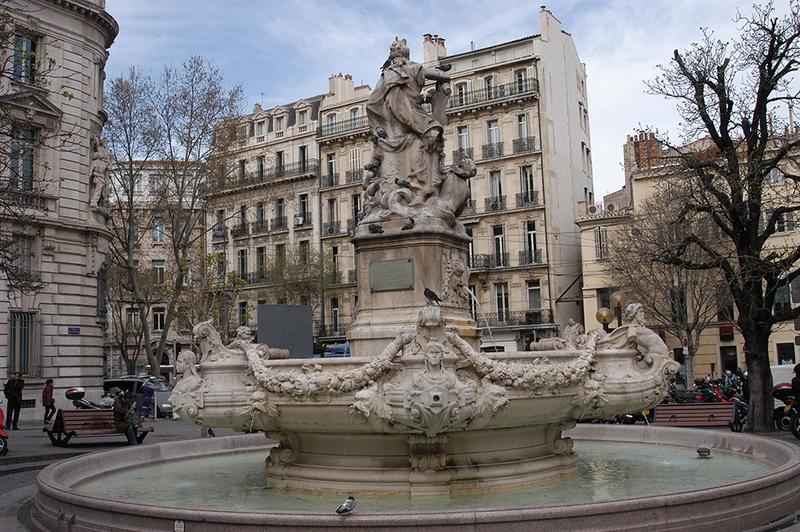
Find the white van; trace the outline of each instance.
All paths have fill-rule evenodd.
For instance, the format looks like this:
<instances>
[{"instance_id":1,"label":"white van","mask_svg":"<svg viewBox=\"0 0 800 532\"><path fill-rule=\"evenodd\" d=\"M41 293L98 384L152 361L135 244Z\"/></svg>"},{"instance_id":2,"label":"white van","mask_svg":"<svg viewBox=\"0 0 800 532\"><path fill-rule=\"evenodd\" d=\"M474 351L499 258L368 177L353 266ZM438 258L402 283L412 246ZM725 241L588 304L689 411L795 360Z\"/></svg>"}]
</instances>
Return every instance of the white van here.
<instances>
[{"instance_id":1,"label":"white van","mask_svg":"<svg viewBox=\"0 0 800 532\"><path fill-rule=\"evenodd\" d=\"M773 386L784 383L790 384L794 376L794 372L793 371L795 364L783 364L781 365L774 365L770 366L773 382ZM774 401L775 408L783 407L784 403L776 399Z\"/></svg>"}]
</instances>

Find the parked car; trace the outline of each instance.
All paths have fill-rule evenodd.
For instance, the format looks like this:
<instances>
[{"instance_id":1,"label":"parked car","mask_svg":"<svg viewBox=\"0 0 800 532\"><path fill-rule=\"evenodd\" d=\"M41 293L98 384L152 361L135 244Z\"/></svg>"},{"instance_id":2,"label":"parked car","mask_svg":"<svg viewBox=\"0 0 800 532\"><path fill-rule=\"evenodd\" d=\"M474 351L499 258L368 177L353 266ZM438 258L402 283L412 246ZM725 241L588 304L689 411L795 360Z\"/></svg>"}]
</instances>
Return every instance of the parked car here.
<instances>
[{"instance_id":1,"label":"parked car","mask_svg":"<svg viewBox=\"0 0 800 532\"><path fill-rule=\"evenodd\" d=\"M122 377L106 380L103 385L104 392L108 393L111 388L117 387L124 391L132 396L140 413L148 413L143 411L144 403L144 388L147 387L153 391L154 402L156 407L156 413L158 417L166 417L172 415L172 406L169 401L173 387L163 379L150 376L124 376Z\"/></svg>"}]
</instances>

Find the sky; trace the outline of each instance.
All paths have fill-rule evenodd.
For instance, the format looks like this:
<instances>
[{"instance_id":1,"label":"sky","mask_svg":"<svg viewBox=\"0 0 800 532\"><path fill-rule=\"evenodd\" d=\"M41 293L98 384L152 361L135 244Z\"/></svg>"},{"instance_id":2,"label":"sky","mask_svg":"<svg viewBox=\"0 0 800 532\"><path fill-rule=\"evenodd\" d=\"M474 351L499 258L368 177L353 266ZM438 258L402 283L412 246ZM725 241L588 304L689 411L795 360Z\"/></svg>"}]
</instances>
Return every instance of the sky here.
<instances>
[{"instance_id":1,"label":"sky","mask_svg":"<svg viewBox=\"0 0 800 532\"><path fill-rule=\"evenodd\" d=\"M106 10L119 22L120 32L111 49L106 69L107 80L123 74L134 65L155 75L167 64L179 65L191 55L200 53L220 67L227 84L242 84L245 96L243 112L249 112L258 101L264 108L327 92L330 74L350 73L356 83L374 85L391 41L397 36L408 39L413 59L422 61L422 34L429 33L445 37L449 55L469 50L471 40L479 48L539 33L539 7L544 4L574 38L580 59L587 65L587 87L596 198L623 186L622 147L628 135L643 127L652 127L663 133L677 133L677 118L673 103L646 93L645 81L657 75L657 65L668 63L674 49L684 49L700 37L700 27L707 27L725 41L736 33L736 9L748 14L753 3L739 0L588 0L531 1L325 0L107 0Z\"/></svg>"}]
</instances>

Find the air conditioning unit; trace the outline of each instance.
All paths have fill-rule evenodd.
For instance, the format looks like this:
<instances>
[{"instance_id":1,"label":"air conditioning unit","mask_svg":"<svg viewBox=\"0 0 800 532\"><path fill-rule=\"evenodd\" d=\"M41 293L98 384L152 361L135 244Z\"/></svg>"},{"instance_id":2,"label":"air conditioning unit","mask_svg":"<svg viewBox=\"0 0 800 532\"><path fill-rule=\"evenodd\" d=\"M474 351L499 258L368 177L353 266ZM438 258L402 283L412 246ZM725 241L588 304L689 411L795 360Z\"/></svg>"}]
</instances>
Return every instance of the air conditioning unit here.
<instances>
[{"instance_id":1,"label":"air conditioning unit","mask_svg":"<svg viewBox=\"0 0 800 532\"><path fill-rule=\"evenodd\" d=\"M295 219L295 225L302 225L304 221L304 217L302 216L296 216Z\"/></svg>"},{"instance_id":2,"label":"air conditioning unit","mask_svg":"<svg viewBox=\"0 0 800 532\"><path fill-rule=\"evenodd\" d=\"M589 214L595 214L598 212L598 208L597 205L589 205L587 210Z\"/></svg>"}]
</instances>

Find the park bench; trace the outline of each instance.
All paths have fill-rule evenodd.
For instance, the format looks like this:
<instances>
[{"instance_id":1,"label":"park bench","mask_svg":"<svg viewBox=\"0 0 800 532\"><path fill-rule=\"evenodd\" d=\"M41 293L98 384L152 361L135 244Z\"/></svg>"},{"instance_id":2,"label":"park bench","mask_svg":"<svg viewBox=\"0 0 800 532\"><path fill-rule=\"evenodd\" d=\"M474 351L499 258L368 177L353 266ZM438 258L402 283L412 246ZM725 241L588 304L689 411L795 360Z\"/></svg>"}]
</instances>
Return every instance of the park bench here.
<instances>
[{"instance_id":1,"label":"park bench","mask_svg":"<svg viewBox=\"0 0 800 532\"><path fill-rule=\"evenodd\" d=\"M655 408L655 415L654 424L684 427L727 427L733 416L733 403L718 402L714 403L661 404Z\"/></svg>"},{"instance_id":2,"label":"park bench","mask_svg":"<svg viewBox=\"0 0 800 532\"><path fill-rule=\"evenodd\" d=\"M66 447L71 438L78 436L82 437L89 436L125 435L116 429L114 422L114 415L112 410L58 410L51 430L46 427L42 430L47 433L53 446ZM153 427L138 427L137 441L141 444Z\"/></svg>"}]
</instances>

